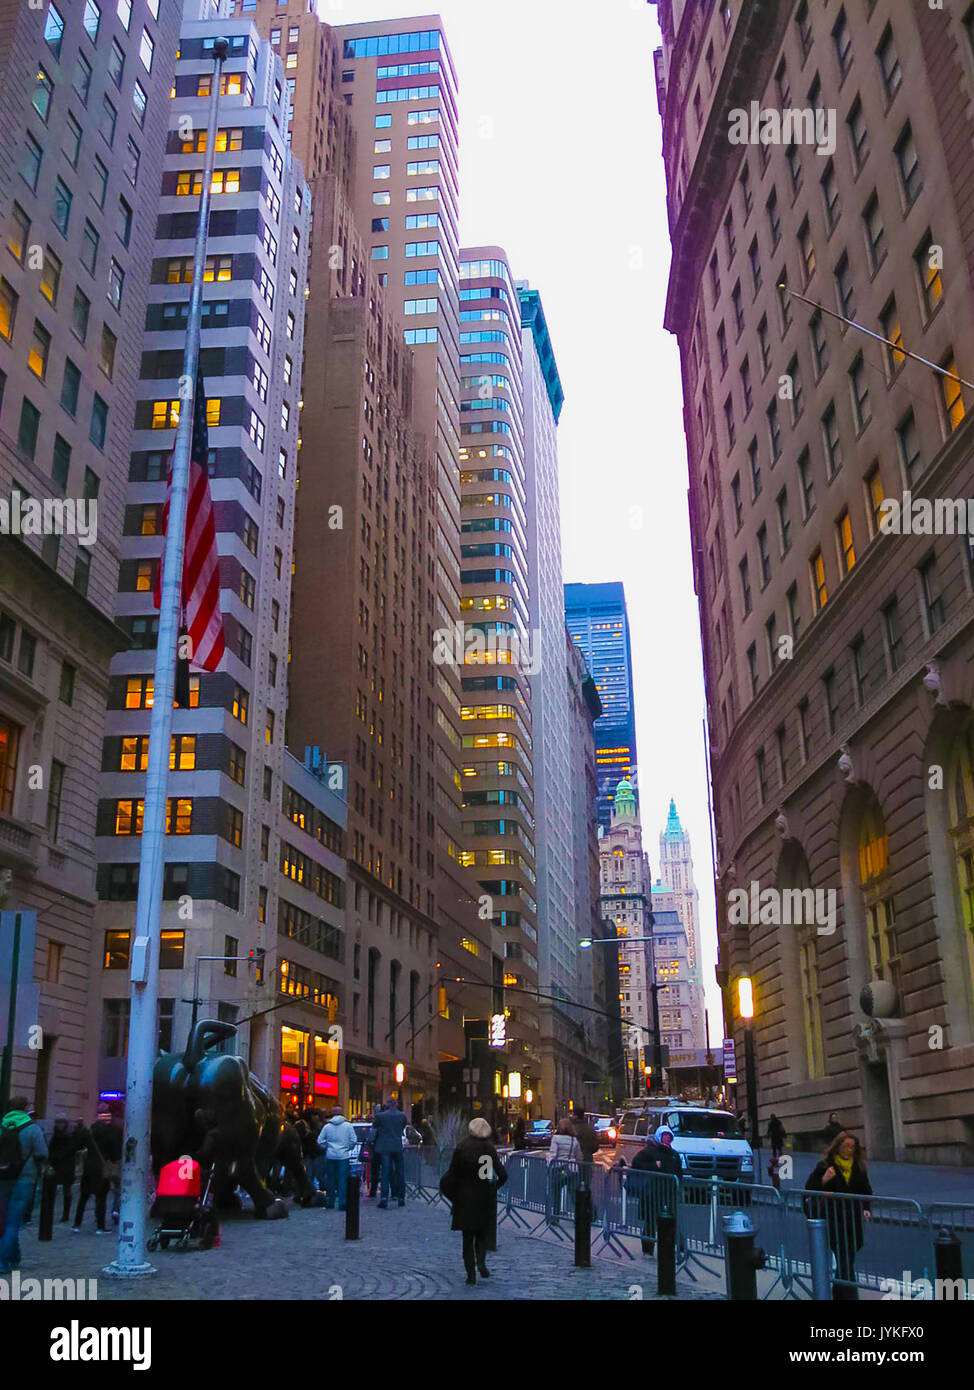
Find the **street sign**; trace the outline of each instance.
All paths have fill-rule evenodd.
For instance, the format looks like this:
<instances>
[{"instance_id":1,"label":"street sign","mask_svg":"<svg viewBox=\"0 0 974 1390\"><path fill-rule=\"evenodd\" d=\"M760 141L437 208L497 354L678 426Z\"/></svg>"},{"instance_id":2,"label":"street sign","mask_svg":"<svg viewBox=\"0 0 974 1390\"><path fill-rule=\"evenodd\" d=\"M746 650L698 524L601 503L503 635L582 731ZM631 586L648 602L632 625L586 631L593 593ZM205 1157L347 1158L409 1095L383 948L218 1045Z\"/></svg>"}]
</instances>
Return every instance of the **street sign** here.
<instances>
[{"instance_id":1,"label":"street sign","mask_svg":"<svg viewBox=\"0 0 974 1390\"><path fill-rule=\"evenodd\" d=\"M723 1041L723 1065L725 1080L732 1083L737 1082L737 1071L734 1039L730 1038Z\"/></svg>"},{"instance_id":2,"label":"street sign","mask_svg":"<svg viewBox=\"0 0 974 1390\"><path fill-rule=\"evenodd\" d=\"M491 1014L489 1034L489 1046L493 1049L503 1049L506 1045L506 1019L503 1013Z\"/></svg>"}]
</instances>

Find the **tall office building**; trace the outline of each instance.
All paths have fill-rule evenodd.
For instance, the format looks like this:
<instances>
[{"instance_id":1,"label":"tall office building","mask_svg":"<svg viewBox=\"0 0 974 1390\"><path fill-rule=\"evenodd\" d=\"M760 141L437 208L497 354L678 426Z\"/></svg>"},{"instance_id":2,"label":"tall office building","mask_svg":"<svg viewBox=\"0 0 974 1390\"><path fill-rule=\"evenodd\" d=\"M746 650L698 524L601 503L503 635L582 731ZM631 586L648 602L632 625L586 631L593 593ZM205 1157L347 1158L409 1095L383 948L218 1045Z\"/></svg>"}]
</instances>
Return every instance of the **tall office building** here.
<instances>
[{"instance_id":1,"label":"tall office building","mask_svg":"<svg viewBox=\"0 0 974 1390\"><path fill-rule=\"evenodd\" d=\"M201 1014L240 1024L237 1046L281 1099L339 1096L336 1060L328 1026L346 1018L342 986L345 802L329 780L302 766L285 750L291 581L306 277L311 193L287 145L288 101L281 62L247 18L213 18L206 0L187 0L169 115L169 138L155 168L162 181L149 285L140 306L145 322L124 515L115 621L131 645L112 662L98 804L98 906L91 952L90 1067L99 1091L119 1090L124 1080L129 1001L128 972L135 907L158 616L151 596L163 545L160 523L176 422L216 36L230 39L221 94L206 262L200 364L206 394L210 481L220 558L220 595L227 645L219 671L191 676L190 707L174 711L169 783L159 1017L160 1046L183 1046L196 999ZM236 958L264 953L256 967Z\"/></svg>"},{"instance_id":2,"label":"tall office building","mask_svg":"<svg viewBox=\"0 0 974 1390\"><path fill-rule=\"evenodd\" d=\"M463 708L463 862L470 865L493 906L493 922L503 942L505 987L518 991L508 1001L507 1054L522 1074L522 1089L540 1089L538 1000L527 991L538 991L538 931L531 665L534 659L526 508L525 421L522 380L520 300L504 252L496 246L460 250L461 355L461 606L464 627Z\"/></svg>"},{"instance_id":3,"label":"tall office building","mask_svg":"<svg viewBox=\"0 0 974 1390\"><path fill-rule=\"evenodd\" d=\"M634 790L627 778L618 783L613 797L610 829L599 840L602 915L621 939L618 949L619 1007L623 1020L623 1038L627 1056L628 1094L637 1095L643 1092L643 1048L653 1043L654 1016L652 991L653 977L651 880L648 859L642 847L642 835ZM626 937L638 939L627 944Z\"/></svg>"},{"instance_id":4,"label":"tall office building","mask_svg":"<svg viewBox=\"0 0 974 1390\"><path fill-rule=\"evenodd\" d=\"M619 989L618 950L594 944L615 934L615 927L603 919L600 876L601 868L596 814L597 796L594 725L601 713L601 702L578 646L562 628L569 703L568 715L570 834L569 870L572 878L571 926L574 963L573 998L584 1007L580 1010L554 1010L552 1061L576 1070L576 1092L567 1098L583 1110L603 1111L612 1106L625 1092ZM579 943L586 938L594 943L585 949Z\"/></svg>"},{"instance_id":5,"label":"tall office building","mask_svg":"<svg viewBox=\"0 0 974 1390\"><path fill-rule=\"evenodd\" d=\"M566 624L573 638L579 645L596 684L604 711L595 730L599 784L598 819L603 831L611 825L612 800L617 784L624 778L634 782L637 764L630 636L624 588L620 582L600 584L566 584L565 589Z\"/></svg>"},{"instance_id":6,"label":"tall office building","mask_svg":"<svg viewBox=\"0 0 974 1390\"><path fill-rule=\"evenodd\" d=\"M792 1135L813 1136L833 1109L862 1134L872 1157L962 1163L974 1157L974 937L971 918L974 699L967 674L974 645L974 572L966 539L940 528L895 526L898 514L973 495L971 394L956 378L974 376L974 162L974 50L969 6L782 4L658 5L663 45L655 57L673 252L665 324L679 337L688 443L694 572L703 637L719 866L719 978L728 989L727 1016L742 1042L731 1001L737 976L753 977L759 1114L775 1109ZM789 927L770 923L728 894L758 888L821 890L820 907ZM801 128L780 144L730 143L753 102L773 120L784 108L818 111L814 143ZM936 373L898 350L900 344L950 373ZM853 325L883 334L885 346Z\"/></svg>"},{"instance_id":7,"label":"tall office building","mask_svg":"<svg viewBox=\"0 0 974 1390\"><path fill-rule=\"evenodd\" d=\"M434 630L457 634L459 619L459 400L455 78L438 19L333 30L297 1L282 6L258 0L256 21L282 59L293 102L291 145L313 177L314 230L309 277L309 341L303 381L302 482L297 520L296 610L292 633L290 739L349 763L350 997L346 1066L354 1107L393 1089L396 1060L407 1069L402 1097L407 1106L431 1109L441 1091L451 1101L472 1048L484 1041L488 1014L502 1008L503 946L479 902L480 886L461 862L460 801L462 639L449 661L437 663ZM481 1103L494 1101L494 1072L484 1067Z\"/></svg>"},{"instance_id":8,"label":"tall office building","mask_svg":"<svg viewBox=\"0 0 974 1390\"><path fill-rule=\"evenodd\" d=\"M19 1028L13 1061L13 1090L27 1092L41 1116L87 1109L84 1038L95 893L95 811L91 789L97 779L110 661L126 640L113 619L143 316L153 254L159 169L164 149L179 23L177 7L152 1L61 0L55 5L6 5L0 40L0 210L6 233L0 284L0 483L4 516L0 546L0 871L3 909L37 914L32 973L40 1005L19 1023L41 1025L43 1044L28 1049Z\"/></svg>"},{"instance_id":9,"label":"tall office building","mask_svg":"<svg viewBox=\"0 0 974 1390\"><path fill-rule=\"evenodd\" d=\"M573 755L572 693L566 664L557 431L564 395L539 293L524 282L516 286L520 300L523 377L527 567L529 576L528 627L531 641L532 745L536 826L539 986L544 995L586 1003L580 991L578 937L591 934L591 912L576 895L573 778L577 770ZM584 1024L592 1017L547 998L540 1001L543 1094L558 1114L586 1106ZM591 858L580 845L579 882L586 882ZM470 360L498 361L498 354L485 350ZM584 814L584 778L579 813Z\"/></svg>"},{"instance_id":10,"label":"tall office building","mask_svg":"<svg viewBox=\"0 0 974 1390\"><path fill-rule=\"evenodd\" d=\"M693 987L689 967L688 941L680 917L677 895L665 880L657 878L651 888L655 964L658 989L658 1002L661 1042L669 1049L668 1073L671 1089L676 1078L672 1074L692 1055L693 1064L697 1064L691 993Z\"/></svg>"},{"instance_id":11,"label":"tall office building","mask_svg":"<svg viewBox=\"0 0 974 1390\"><path fill-rule=\"evenodd\" d=\"M688 1037L685 1045L696 1048L706 1048L706 1030L702 967L699 934L699 897L694 878L692 852L689 834L682 826L674 802L671 798L666 825L659 838L660 850L659 864L661 880L672 893L686 943L686 973L689 984L685 1018Z\"/></svg>"}]
</instances>

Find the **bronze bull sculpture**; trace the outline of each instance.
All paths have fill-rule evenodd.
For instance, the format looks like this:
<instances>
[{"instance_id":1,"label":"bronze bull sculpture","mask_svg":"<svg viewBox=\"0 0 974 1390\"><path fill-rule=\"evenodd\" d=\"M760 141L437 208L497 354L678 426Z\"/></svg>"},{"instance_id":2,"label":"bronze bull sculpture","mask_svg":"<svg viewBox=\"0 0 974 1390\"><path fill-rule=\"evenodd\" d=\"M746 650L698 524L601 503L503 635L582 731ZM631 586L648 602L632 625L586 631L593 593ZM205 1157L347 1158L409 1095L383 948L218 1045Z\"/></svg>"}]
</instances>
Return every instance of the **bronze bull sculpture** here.
<instances>
[{"instance_id":1,"label":"bronze bull sculpture","mask_svg":"<svg viewBox=\"0 0 974 1390\"><path fill-rule=\"evenodd\" d=\"M209 1050L236 1033L235 1025L206 1019L193 1026L184 1053L161 1053L154 1066L151 1129L152 1160L155 1173L165 1164L189 1153L205 1168L212 1164L216 1205L232 1206L237 1185L249 1193L257 1219L280 1219L288 1216L288 1206L271 1192L267 1185L272 1173L283 1167L302 1205L311 1205L316 1198L303 1166L299 1136L283 1115L278 1102L250 1072L243 1058Z\"/></svg>"}]
</instances>

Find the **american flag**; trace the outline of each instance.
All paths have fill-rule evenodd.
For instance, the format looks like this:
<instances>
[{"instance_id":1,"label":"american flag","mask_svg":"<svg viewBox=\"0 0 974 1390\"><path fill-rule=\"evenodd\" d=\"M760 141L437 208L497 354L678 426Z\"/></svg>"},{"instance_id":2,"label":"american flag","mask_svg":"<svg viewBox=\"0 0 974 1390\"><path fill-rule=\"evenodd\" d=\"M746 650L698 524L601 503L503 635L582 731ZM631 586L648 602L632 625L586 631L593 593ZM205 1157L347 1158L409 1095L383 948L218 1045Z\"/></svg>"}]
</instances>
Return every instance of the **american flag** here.
<instances>
[{"instance_id":1,"label":"american flag","mask_svg":"<svg viewBox=\"0 0 974 1390\"><path fill-rule=\"evenodd\" d=\"M198 368L195 393L183 567L181 649L186 649L188 639L189 660L195 668L212 672L217 669L225 649L224 627L219 602L220 576L215 524L208 480L208 448L207 405L202 374ZM177 704L188 704L188 663L182 658L177 665ZM154 595L155 607L161 606L161 564L157 572ZM162 520L162 535L166 535L170 502L168 490ZM171 462L168 481L171 488Z\"/></svg>"}]
</instances>

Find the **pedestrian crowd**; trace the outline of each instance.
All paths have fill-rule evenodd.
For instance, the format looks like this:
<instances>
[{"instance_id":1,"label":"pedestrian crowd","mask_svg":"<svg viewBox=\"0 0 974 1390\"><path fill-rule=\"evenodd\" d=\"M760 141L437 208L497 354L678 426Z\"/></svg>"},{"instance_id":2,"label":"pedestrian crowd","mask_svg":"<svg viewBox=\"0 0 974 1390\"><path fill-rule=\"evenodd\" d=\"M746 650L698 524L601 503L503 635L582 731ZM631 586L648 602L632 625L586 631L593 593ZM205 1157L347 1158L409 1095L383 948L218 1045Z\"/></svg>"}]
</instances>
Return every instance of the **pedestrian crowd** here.
<instances>
[{"instance_id":1,"label":"pedestrian crowd","mask_svg":"<svg viewBox=\"0 0 974 1390\"><path fill-rule=\"evenodd\" d=\"M78 1191L72 1230L80 1231L89 1199L93 1200L96 1234L108 1234L108 1198L112 1197L111 1220L118 1218L122 1148L122 1117L101 1105L90 1127L79 1117L72 1126L67 1115L57 1115L51 1134L47 1136L24 1095L12 1097L0 1121L0 1275L8 1274L21 1263L20 1230L31 1222L37 1193L44 1172L50 1170L55 1182L55 1201L60 1193L63 1224L71 1221L71 1206L76 1184Z\"/></svg>"}]
</instances>

